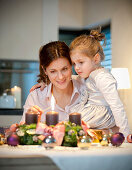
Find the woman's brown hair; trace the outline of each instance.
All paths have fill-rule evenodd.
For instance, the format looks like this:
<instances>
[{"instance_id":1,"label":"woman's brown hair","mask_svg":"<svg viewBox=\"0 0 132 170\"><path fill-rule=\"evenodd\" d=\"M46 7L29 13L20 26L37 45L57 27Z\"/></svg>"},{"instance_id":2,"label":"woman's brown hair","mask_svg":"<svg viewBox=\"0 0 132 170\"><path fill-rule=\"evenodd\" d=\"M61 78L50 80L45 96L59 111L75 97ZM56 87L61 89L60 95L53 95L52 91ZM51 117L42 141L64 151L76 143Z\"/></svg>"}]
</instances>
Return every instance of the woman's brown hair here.
<instances>
[{"instance_id":1,"label":"woman's brown hair","mask_svg":"<svg viewBox=\"0 0 132 170\"><path fill-rule=\"evenodd\" d=\"M39 79L38 82L42 81L46 83L47 84L51 83L50 82L46 74L45 73L46 68L55 60L59 58L65 58L70 62L68 63L72 64L70 57L69 48L64 42L58 41L54 41L52 42L51 42L41 47L39 51L39 59L40 63L39 68L40 74L38 75Z\"/></svg>"},{"instance_id":2,"label":"woman's brown hair","mask_svg":"<svg viewBox=\"0 0 132 170\"><path fill-rule=\"evenodd\" d=\"M91 30L90 35L85 35L85 34L78 37L74 39L70 45L70 53L73 53L71 52L77 49L82 51L81 52L85 54L89 57L92 58L98 53L100 54L101 60L101 61L104 60L105 56L104 55L103 49L100 43L100 41L104 40L104 45L105 43L105 34L101 33L100 34L100 30Z\"/></svg>"}]
</instances>

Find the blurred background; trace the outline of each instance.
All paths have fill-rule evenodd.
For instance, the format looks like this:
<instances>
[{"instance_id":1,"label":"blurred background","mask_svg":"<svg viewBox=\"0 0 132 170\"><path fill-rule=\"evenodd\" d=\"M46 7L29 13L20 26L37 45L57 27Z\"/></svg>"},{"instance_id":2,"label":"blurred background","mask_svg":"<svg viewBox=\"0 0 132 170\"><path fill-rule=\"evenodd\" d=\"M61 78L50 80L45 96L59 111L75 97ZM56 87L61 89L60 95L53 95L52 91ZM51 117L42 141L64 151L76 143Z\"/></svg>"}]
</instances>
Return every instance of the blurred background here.
<instances>
[{"instance_id":1,"label":"blurred background","mask_svg":"<svg viewBox=\"0 0 132 170\"><path fill-rule=\"evenodd\" d=\"M104 50L106 58L102 65L110 70L120 68L125 68L128 70L117 76L123 79L127 84L119 89L119 93L125 108L128 118L129 124L132 131L132 113L131 109L132 97L132 91L131 87L132 79L132 37L132 0L57 0L0 0L0 98L0 125L10 124L20 119L22 112L22 108L29 93L29 90L33 85L37 83L37 77L39 70L38 57L38 53L40 46L49 42L59 40L64 41L69 45L72 40L77 36L84 33L88 34L91 29L101 26L103 31L106 35L107 40L107 44ZM5 98L13 104L5 108L5 103L2 103ZM11 99L11 91L15 91L16 96ZM129 81L124 80L123 75L128 76ZM12 115L8 115L11 109L13 109ZM14 110L19 111L18 115ZM115 70L113 74L117 74Z\"/></svg>"}]
</instances>

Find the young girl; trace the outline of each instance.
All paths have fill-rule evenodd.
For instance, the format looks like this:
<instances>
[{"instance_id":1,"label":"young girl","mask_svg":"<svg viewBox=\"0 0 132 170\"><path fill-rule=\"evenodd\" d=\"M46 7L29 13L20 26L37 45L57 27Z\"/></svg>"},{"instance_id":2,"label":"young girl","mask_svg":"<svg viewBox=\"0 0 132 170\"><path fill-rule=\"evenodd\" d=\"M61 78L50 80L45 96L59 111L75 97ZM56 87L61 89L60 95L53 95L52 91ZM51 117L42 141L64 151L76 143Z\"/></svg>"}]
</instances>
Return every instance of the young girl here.
<instances>
[{"instance_id":1,"label":"young girl","mask_svg":"<svg viewBox=\"0 0 132 170\"><path fill-rule=\"evenodd\" d=\"M105 58L102 47L99 41L101 41L105 39L105 35L96 30L92 30L89 36L87 35L82 35L78 37L73 40L70 46L70 56L72 61L74 65L75 70L80 77L84 79L83 80L87 88L88 94L89 94L88 101L83 105L85 106L81 106L81 104L76 105L76 107L72 109L74 110L78 110L78 112L82 113L82 119L86 121L90 128L107 129L109 129L115 126L117 126L118 127L120 132L121 132L126 136L130 133L128 123L127 117L123 107L123 105L119 97L117 89L117 82L109 71L101 66L101 62Z\"/></svg>"},{"instance_id":2,"label":"young girl","mask_svg":"<svg viewBox=\"0 0 132 170\"><path fill-rule=\"evenodd\" d=\"M96 30L92 30L89 35L82 35L78 37L73 40L70 46L70 54L75 70L79 76L76 77L76 80L82 82L86 85L86 89L81 95L81 100L76 106L72 107L71 112L77 112L82 114L82 119L88 124L89 128L98 129L112 129L113 132L117 132L118 130L123 133L126 138L128 134L130 134L127 117L123 107L123 105L119 97L117 89L117 82L109 71L101 66L101 61L105 58L102 47L100 44L100 41L105 40L105 35ZM32 88L33 89L39 87L40 85L43 90L44 84L42 83Z\"/></svg>"}]
</instances>

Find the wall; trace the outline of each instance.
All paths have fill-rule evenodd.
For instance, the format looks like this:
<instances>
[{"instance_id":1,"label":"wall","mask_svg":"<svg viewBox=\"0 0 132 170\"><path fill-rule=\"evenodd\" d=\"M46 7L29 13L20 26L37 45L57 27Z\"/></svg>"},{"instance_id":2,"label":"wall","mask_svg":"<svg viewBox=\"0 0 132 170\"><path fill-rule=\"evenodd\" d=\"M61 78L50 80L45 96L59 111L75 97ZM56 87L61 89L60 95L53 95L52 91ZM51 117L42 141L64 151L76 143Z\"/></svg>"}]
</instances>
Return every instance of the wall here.
<instances>
[{"instance_id":1,"label":"wall","mask_svg":"<svg viewBox=\"0 0 132 170\"><path fill-rule=\"evenodd\" d=\"M27 60L38 60L38 51L41 45L48 42L52 40L57 40L58 38L58 0L0 0L0 55L0 59L6 59Z\"/></svg>"},{"instance_id":2,"label":"wall","mask_svg":"<svg viewBox=\"0 0 132 170\"><path fill-rule=\"evenodd\" d=\"M69 28L67 27L74 28L82 28L83 24L83 0L59 0L59 26L65 28Z\"/></svg>"},{"instance_id":3,"label":"wall","mask_svg":"<svg viewBox=\"0 0 132 170\"><path fill-rule=\"evenodd\" d=\"M42 20L42 44L45 44L51 41L55 41L58 40L58 32L59 28L58 19L58 0L45 0L41 1L43 2Z\"/></svg>"},{"instance_id":4,"label":"wall","mask_svg":"<svg viewBox=\"0 0 132 170\"><path fill-rule=\"evenodd\" d=\"M95 23L100 23L106 21L111 21L112 44L112 67L114 68L123 67L127 67L129 71L130 75L131 87L132 85L132 69L131 65L132 61L132 40L131 36L132 30L132 1L130 0L102 0L97 0L99 1L93 0L84 0L84 26L92 25ZM132 131L132 114L131 110L132 96L132 87L131 89L125 90L120 91L120 95L125 107L127 113L129 124Z\"/></svg>"},{"instance_id":5,"label":"wall","mask_svg":"<svg viewBox=\"0 0 132 170\"><path fill-rule=\"evenodd\" d=\"M38 50L40 46L41 38L41 32L42 28L41 24L42 16L42 2L39 0L40 1L33 0L29 0L25 1L17 0L9 1L11 0L1 0L0 3L0 21L1 25L0 32L0 58L9 59L32 59L36 60L38 55Z\"/></svg>"},{"instance_id":6,"label":"wall","mask_svg":"<svg viewBox=\"0 0 132 170\"><path fill-rule=\"evenodd\" d=\"M21 119L22 116L13 115L9 116L8 115L4 116L5 115L0 115L0 127L9 127L11 125L15 123L19 123Z\"/></svg>"},{"instance_id":7,"label":"wall","mask_svg":"<svg viewBox=\"0 0 132 170\"><path fill-rule=\"evenodd\" d=\"M59 26L64 27L82 27L83 23L83 0L66 0L68 1L62 0L0 0L0 25L1 23L0 32L0 59L32 60L38 60L38 51L41 45L46 43L50 41L58 40L58 30Z\"/></svg>"}]
</instances>

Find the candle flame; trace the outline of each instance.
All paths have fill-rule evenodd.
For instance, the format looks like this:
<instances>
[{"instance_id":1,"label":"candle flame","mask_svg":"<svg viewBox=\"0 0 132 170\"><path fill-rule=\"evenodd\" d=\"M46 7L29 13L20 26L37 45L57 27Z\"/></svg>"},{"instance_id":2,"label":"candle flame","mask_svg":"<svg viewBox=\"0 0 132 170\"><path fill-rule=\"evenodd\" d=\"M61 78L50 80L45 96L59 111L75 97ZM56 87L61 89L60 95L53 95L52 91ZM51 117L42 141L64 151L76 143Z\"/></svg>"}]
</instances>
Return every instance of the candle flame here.
<instances>
[{"instance_id":1,"label":"candle flame","mask_svg":"<svg viewBox=\"0 0 132 170\"><path fill-rule=\"evenodd\" d=\"M51 106L52 112L54 110L55 106L55 99L52 93L51 100Z\"/></svg>"}]
</instances>

